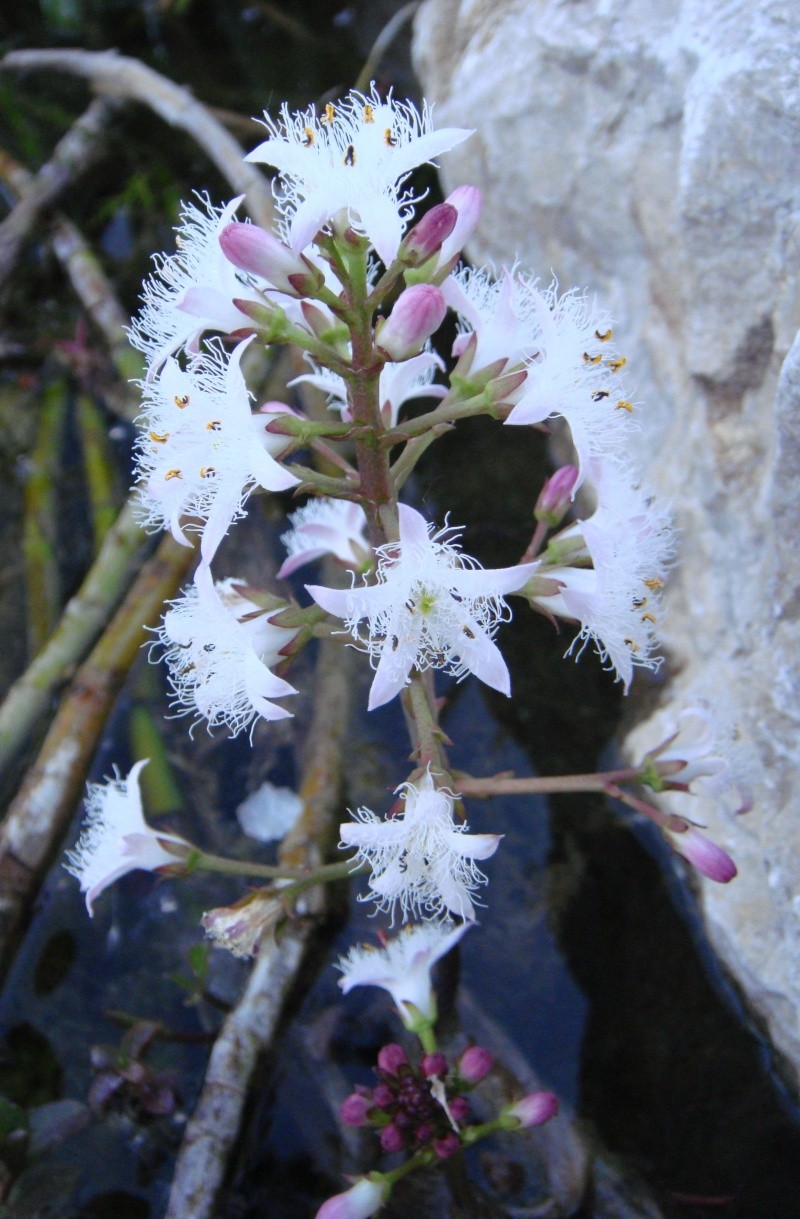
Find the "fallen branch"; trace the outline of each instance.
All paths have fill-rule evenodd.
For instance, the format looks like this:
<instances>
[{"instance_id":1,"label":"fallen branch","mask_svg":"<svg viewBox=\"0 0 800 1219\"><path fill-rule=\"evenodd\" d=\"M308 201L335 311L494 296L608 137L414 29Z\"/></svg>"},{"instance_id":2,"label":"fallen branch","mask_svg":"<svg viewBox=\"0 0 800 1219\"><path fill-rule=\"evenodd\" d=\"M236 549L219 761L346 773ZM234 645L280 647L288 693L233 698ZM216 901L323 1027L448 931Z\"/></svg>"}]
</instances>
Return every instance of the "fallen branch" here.
<instances>
[{"instance_id":1,"label":"fallen branch","mask_svg":"<svg viewBox=\"0 0 800 1219\"><path fill-rule=\"evenodd\" d=\"M239 1129L250 1080L260 1053L271 1043L286 998L300 971L315 926L311 918L302 917L292 921L278 942L264 940L241 1000L225 1021L212 1051L203 1092L187 1128L176 1166L166 1219L210 1219ZM314 693L314 714L306 746L300 795L305 804L299 822L280 848L279 863L288 866L315 865L324 856L325 844L333 832L342 778L342 763L350 697L349 652L336 643L322 643L320 648ZM308 893L307 906L317 917L324 912L324 892L319 888Z\"/></svg>"},{"instance_id":2,"label":"fallen branch","mask_svg":"<svg viewBox=\"0 0 800 1219\"><path fill-rule=\"evenodd\" d=\"M97 98L90 105L57 144L52 157L37 173L32 183L0 225L0 284L7 282L24 244L45 211L49 210L72 182L89 167L98 155L110 121L121 109L120 101L113 98Z\"/></svg>"},{"instance_id":3,"label":"fallen branch","mask_svg":"<svg viewBox=\"0 0 800 1219\"><path fill-rule=\"evenodd\" d=\"M55 630L43 648L10 689L0 708L0 776L27 742L58 690L97 639L138 570L145 538L135 519L132 499L124 507L106 537L95 561L77 592L68 603Z\"/></svg>"},{"instance_id":4,"label":"fallen branch","mask_svg":"<svg viewBox=\"0 0 800 1219\"><path fill-rule=\"evenodd\" d=\"M76 674L48 732L35 763L10 807L0 832L0 962L6 961L36 887L67 829L106 719L146 636L144 623L157 621L165 600L173 595L195 553L168 537L163 540L154 556L145 565L101 639Z\"/></svg>"},{"instance_id":5,"label":"fallen branch","mask_svg":"<svg viewBox=\"0 0 800 1219\"><path fill-rule=\"evenodd\" d=\"M0 63L0 70L53 70L69 72L86 78L96 91L105 95L137 101L149 107L170 125L186 131L205 152L237 194L247 195L246 205L253 219L262 226L271 227L274 220L274 205L269 185L259 171L243 160L243 150L232 135L188 89L172 82L138 60L120 55L116 51L51 50L27 50L9 52Z\"/></svg>"}]
</instances>

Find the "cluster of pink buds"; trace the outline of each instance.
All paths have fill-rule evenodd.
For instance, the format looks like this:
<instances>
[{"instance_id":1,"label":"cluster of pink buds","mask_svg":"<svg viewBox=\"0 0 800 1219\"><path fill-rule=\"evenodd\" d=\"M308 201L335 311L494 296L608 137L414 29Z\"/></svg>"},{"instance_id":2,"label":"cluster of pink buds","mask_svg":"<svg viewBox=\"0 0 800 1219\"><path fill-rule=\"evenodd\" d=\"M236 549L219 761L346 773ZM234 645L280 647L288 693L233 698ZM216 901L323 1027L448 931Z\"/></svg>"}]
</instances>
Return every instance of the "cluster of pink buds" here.
<instances>
[{"instance_id":1,"label":"cluster of pink buds","mask_svg":"<svg viewBox=\"0 0 800 1219\"><path fill-rule=\"evenodd\" d=\"M488 1051L478 1046L472 1047L463 1054L452 1072L444 1054L437 1052L424 1054L417 1067L412 1066L404 1049L400 1045L389 1043L380 1050L375 1071L379 1083L372 1090L360 1087L342 1103L340 1114L344 1124L354 1126L372 1125L380 1130L380 1147L386 1152L431 1150L438 1159L447 1159L461 1146L461 1130L470 1113L469 1102L465 1094L489 1073L492 1067L492 1058Z\"/></svg>"}]
</instances>

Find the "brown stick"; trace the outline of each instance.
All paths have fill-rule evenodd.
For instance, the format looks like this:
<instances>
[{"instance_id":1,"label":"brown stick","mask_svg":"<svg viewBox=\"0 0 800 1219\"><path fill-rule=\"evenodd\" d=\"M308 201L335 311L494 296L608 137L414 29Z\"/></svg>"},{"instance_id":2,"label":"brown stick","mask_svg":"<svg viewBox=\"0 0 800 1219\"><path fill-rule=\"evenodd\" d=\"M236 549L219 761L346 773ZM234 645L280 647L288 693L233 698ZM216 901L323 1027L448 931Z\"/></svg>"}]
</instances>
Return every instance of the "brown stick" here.
<instances>
[{"instance_id":1,"label":"brown stick","mask_svg":"<svg viewBox=\"0 0 800 1219\"><path fill-rule=\"evenodd\" d=\"M187 132L207 154L237 194L245 194L248 211L257 223L270 228L274 218L274 207L270 188L262 175L251 165L243 160L243 151L237 141L188 89L174 83L137 60L109 51L96 52L77 50L21 50L8 53L0 63L0 69L19 71L44 69L65 71L87 78L98 93L138 101L149 107L166 122Z\"/></svg>"},{"instance_id":2,"label":"brown stick","mask_svg":"<svg viewBox=\"0 0 800 1219\"><path fill-rule=\"evenodd\" d=\"M121 109L121 101L111 98L100 98L94 100L57 144L52 157L37 173L34 180L7 217L0 224L0 283L6 283L17 261L24 244L43 213L53 205L75 179L86 170L99 153L109 122Z\"/></svg>"},{"instance_id":3,"label":"brown stick","mask_svg":"<svg viewBox=\"0 0 800 1219\"><path fill-rule=\"evenodd\" d=\"M75 677L55 717L35 763L10 807L0 832L0 962L5 962L41 876L52 858L68 826L99 737L115 699L146 636L144 623L156 621L166 598L172 596L194 555L169 537L163 540L153 558L146 563L111 623Z\"/></svg>"},{"instance_id":4,"label":"brown stick","mask_svg":"<svg viewBox=\"0 0 800 1219\"><path fill-rule=\"evenodd\" d=\"M267 940L263 943L244 992L235 1009L226 1018L212 1052L202 1095L187 1128L177 1161L166 1219L209 1219L238 1132L249 1083L259 1055L272 1039L285 1000L300 971L315 927L313 921L306 917L293 921L277 943ZM315 681L313 718L305 752L301 795L305 807L297 825L281 846L279 861L287 866L319 863L333 828L342 778L342 760L350 699L349 652L336 643L322 643ZM316 917L324 912L324 892L312 889L306 899Z\"/></svg>"}]
</instances>

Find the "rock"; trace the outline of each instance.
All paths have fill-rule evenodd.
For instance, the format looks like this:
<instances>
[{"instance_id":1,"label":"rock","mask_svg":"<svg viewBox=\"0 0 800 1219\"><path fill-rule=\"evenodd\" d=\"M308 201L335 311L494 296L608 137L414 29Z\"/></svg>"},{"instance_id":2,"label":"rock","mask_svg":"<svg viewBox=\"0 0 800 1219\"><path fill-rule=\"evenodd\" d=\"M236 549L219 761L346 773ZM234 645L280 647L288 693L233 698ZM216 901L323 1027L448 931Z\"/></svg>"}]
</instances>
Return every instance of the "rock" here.
<instances>
[{"instance_id":1,"label":"rock","mask_svg":"<svg viewBox=\"0 0 800 1219\"><path fill-rule=\"evenodd\" d=\"M486 210L469 252L474 262L510 263L516 256L548 282L551 268L565 286L584 285L610 308L625 342L641 426L639 459L658 492L673 504L681 555L669 586L662 632L667 657L659 699L665 710L678 711L689 692L719 706L753 747L753 810L735 819L713 802L697 800L693 813L736 858L740 877L725 887L702 881L700 896L710 937L796 1077L800 1074L800 827L792 797L800 751L800 669L797 658L800 605L800 341L794 340L800 323L800 84L800 32L794 0L620 0L565 3L561 0L426 0L415 19L415 63L439 125L474 125L477 135L442 159L445 191L469 181L483 190ZM654 741L646 722L626 742L632 754Z\"/></svg>"}]
</instances>

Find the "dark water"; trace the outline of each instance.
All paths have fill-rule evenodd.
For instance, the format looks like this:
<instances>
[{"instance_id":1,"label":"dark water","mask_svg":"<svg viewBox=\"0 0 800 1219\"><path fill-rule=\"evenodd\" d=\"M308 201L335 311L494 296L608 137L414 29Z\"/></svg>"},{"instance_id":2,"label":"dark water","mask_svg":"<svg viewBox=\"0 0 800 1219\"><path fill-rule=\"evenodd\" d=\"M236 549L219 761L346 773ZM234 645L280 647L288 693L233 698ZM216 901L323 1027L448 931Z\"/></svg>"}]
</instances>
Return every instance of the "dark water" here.
<instances>
[{"instance_id":1,"label":"dark water","mask_svg":"<svg viewBox=\"0 0 800 1219\"><path fill-rule=\"evenodd\" d=\"M492 800L470 808L470 826L506 835L487 872L486 908L441 979L446 1038L478 1037L558 1094L580 1137L556 1148L566 1176L581 1177L580 1155L594 1172L576 1216L790 1219L800 1213L800 1128L769 1052L707 948L687 879L654 832L630 822L605 802L589 798ZM220 1007L206 1001L186 1005L187 992L174 978L198 963L201 912L238 895L245 887L211 878L180 884L134 873L101 897L94 922L87 919L74 881L56 864L42 889L28 933L0 997L0 1093L24 1109L61 1099L85 1102L94 1079L90 1047L118 1047L125 1030L110 1012L164 1021L179 1037L154 1041L142 1059L174 1097L174 1112L159 1117L131 1087L34 1165L14 1219L156 1219L164 1212L176 1150L199 1089ZM401 1033L381 992L364 989L341 1001L331 962L375 927L356 895L326 929L258 1079L218 1213L236 1219L306 1217L351 1173L371 1166L369 1145L339 1127L335 1108L356 1082L369 1083L377 1047ZM8 45L81 45L137 53L214 104L252 114L284 97L299 105L352 78L392 5L282 5L283 26L267 4L53 3L2 7L0 33ZM589 655L578 666L562 657L569 639L525 611L499 637L512 672L513 701L471 683L442 683L454 765L478 774L583 772L611 762L623 699ZM168 246L175 198L204 186L218 199L229 193L199 155L139 110L120 120L123 135L82 194L66 202L103 253L131 310L151 251ZM542 443L479 420L438 442L407 491L426 514L464 526L463 548L490 566L514 562L522 551L545 460ZM165 745L179 796L166 823L217 850L245 851L232 810L264 778L291 783L310 707L301 697L295 720L256 733L255 748L198 734L192 745L179 721L164 725ZM398 1192L391 1214L539 1214L552 1178L535 1149L502 1143L469 1159L471 1199L455 1211L438 1178ZM31 249L8 315L25 353L11 362L8 384L41 371L47 344L71 334L77 314L44 251ZM356 722L349 751L347 804L377 807L407 774L406 732L396 703ZM44 80L25 88L1 79L12 149L34 165L86 97L76 82ZM94 780L135 755L131 713L161 719L165 697L143 661L132 676L95 761ZM212 951L205 987L222 1003L234 1001L246 970L223 952ZM267 557L256 524L243 529L235 562ZM403 93L409 70L400 45L384 69Z\"/></svg>"}]
</instances>

